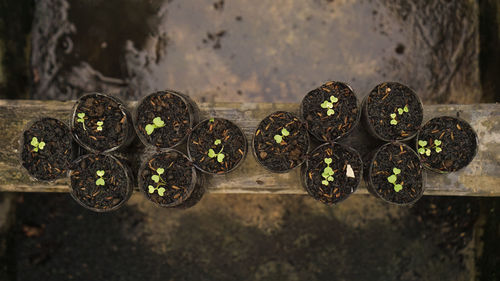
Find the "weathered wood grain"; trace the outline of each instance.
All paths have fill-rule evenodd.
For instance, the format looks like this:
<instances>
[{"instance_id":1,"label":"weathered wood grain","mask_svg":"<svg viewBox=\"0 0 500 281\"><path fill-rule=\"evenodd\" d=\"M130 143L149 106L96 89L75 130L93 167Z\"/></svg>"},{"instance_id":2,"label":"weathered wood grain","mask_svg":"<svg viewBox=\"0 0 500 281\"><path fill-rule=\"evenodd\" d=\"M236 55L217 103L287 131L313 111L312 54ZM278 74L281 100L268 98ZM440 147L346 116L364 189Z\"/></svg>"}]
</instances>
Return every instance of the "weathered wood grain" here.
<instances>
[{"instance_id":1,"label":"weathered wood grain","mask_svg":"<svg viewBox=\"0 0 500 281\"><path fill-rule=\"evenodd\" d=\"M426 120L436 116L447 115L454 116L458 115L469 122L479 135L479 151L473 162L463 170L446 175L427 173L426 195L482 196L500 196L500 104L477 104L475 105L432 105L424 107ZM31 192L68 192L68 180L62 180L52 183L44 183L31 180L21 167L18 160L18 139L24 127L30 120L43 116L50 116L68 121L73 102L41 101L0 100L0 148L0 191ZM256 163L249 144L249 152L245 161L239 168L229 175L208 178L206 185L209 192L220 193L245 193L306 194L300 182L300 168L286 174L274 174L267 171ZM214 104L204 103L199 104L202 118L210 116L227 118L242 127L251 144L251 136L259 121L268 114L276 110L297 111L299 104L241 103L220 103ZM359 125L357 130L349 137L341 141L358 149L362 155L376 147L379 143L368 137ZM363 182L356 194L367 194ZM131 156L136 163L138 157ZM139 155L140 151L133 155Z\"/></svg>"}]
</instances>

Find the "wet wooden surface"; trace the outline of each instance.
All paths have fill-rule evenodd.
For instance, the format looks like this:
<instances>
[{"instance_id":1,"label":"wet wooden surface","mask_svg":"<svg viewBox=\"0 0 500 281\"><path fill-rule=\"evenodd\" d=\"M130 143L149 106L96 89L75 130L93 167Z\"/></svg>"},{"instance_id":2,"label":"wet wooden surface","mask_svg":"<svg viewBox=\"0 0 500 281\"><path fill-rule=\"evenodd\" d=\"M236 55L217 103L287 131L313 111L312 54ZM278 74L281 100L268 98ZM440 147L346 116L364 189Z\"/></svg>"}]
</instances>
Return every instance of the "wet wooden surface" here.
<instances>
[{"instance_id":1,"label":"wet wooden surface","mask_svg":"<svg viewBox=\"0 0 500 281\"><path fill-rule=\"evenodd\" d=\"M424 110L425 121L433 117L442 115L459 116L469 122L479 135L479 151L472 163L467 167L457 172L444 175L440 175L428 172L425 195L481 196L500 196L500 104L476 104L474 105L427 105ZM44 183L31 180L21 167L18 160L18 139L24 127L29 121L38 117L49 116L68 121L73 102L13 100L0 100L0 128L2 133L0 139L0 191L27 192L69 192L68 179L59 180L53 183ZM250 144L249 151L244 163L230 175L207 178L206 185L208 192L242 194L256 193L269 194L306 194L300 182L300 168L286 174L274 174L267 171L256 163ZM299 104L246 103L200 103L201 118L210 116L227 118L242 127L250 143L253 132L260 120L270 113L277 110L298 111ZM374 141L369 139L358 125L358 130L342 142L354 146L363 155L373 148ZM363 182L356 194L367 194Z\"/></svg>"}]
</instances>

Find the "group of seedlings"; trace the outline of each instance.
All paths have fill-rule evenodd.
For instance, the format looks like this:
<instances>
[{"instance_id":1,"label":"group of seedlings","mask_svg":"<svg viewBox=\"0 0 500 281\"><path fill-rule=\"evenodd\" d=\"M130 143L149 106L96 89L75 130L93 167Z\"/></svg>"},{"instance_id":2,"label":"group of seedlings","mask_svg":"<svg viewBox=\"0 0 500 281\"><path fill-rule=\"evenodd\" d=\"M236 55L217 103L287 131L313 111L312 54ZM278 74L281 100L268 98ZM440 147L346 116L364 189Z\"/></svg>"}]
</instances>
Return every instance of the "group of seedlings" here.
<instances>
[{"instance_id":1,"label":"group of seedlings","mask_svg":"<svg viewBox=\"0 0 500 281\"><path fill-rule=\"evenodd\" d=\"M128 200L137 185L149 200L162 207L186 208L196 204L204 194L202 174L219 175L234 171L243 161L247 152L247 140L242 130L231 121L220 118L210 118L199 122L199 109L189 97L175 91L161 91L149 95L140 100L131 115L124 103L111 96L95 93L82 96L75 104L69 126L54 118L42 118L29 124L20 141L20 156L22 165L36 180L51 181L69 176L71 183L71 196L84 207L99 212L115 210ZM477 137L471 126L461 119L450 117L439 117L432 119L422 126L423 108L418 96L409 88L399 83L389 82L377 85L363 101L361 108L351 87L342 82L329 82L307 93L302 102L299 114L282 111L271 113L259 123L253 135L252 146L254 155L260 165L271 172L284 173L302 165L301 174L305 190L315 199L327 204L334 204L344 200L358 188L363 172L370 192L386 201L397 204L412 204L422 196L424 188L423 168L442 173L456 171L471 162L477 150ZM369 155L364 167L359 152L338 141L351 133L362 116L365 125L373 136L387 142ZM132 145L131 151L141 151L141 163L135 165L123 157L126 148ZM310 135L322 144L310 151ZM408 142L416 135L415 150L403 142ZM136 174L130 167L138 167ZM138 136L140 143L132 141Z\"/></svg>"}]
</instances>

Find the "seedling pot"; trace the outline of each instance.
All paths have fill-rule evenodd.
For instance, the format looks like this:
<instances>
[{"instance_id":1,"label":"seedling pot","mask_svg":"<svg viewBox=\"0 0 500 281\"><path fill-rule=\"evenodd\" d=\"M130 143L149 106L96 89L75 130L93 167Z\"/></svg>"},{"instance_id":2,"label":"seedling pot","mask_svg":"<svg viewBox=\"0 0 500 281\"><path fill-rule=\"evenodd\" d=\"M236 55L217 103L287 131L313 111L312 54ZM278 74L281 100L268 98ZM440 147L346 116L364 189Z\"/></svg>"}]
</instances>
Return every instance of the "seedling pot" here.
<instances>
[{"instance_id":1,"label":"seedling pot","mask_svg":"<svg viewBox=\"0 0 500 281\"><path fill-rule=\"evenodd\" d=\"M306 164L302 166L301 176L303 185L306 190L311 197L327 205L331 205L336 204L346 199L357 190L363 174L363 163L358 152L352 148L338 143L326 143L321 145L308 154Z\"/></svg>"},{"instance_id":2,"label":"seedling pot","mask_svg":"<svg viewBox=\"0 0 500 281\"><path fill-rule=\"evenodd\" d=\"M200 200L204 190L202 177L197 175L197 172L191 160L185 154L173 149L164 149L161 151L148 154L144 159L139 170L138 176L139 188L147 199L159 206L164 207L190 207Z\"/></svg>"},{"instance_id":3,"label":"seedling pot","mask_svg":"<svg viewBox=\"0 0 500 281\"><path fill-rule=\"evenodd\" d=\"M65 123L53 118L43 117L29 123L21 135L19 141L19 157L21 165L33 179L44 182L48 182L67 177L71 163L76 156L78 150L76 145L71 136L69 127Z\"/></svg>"},{"instance_id":4,"label":"seedling pot","mask_svg":"<svg viewBox=\"0 0 500 281\"><path fill-rule=\"evenodd\" d=\"M199 124L195 126L189 135L187 143L187 150L189 158L193 161L194 166L203 173L215 175L226 174L236 169L243 161L247 153L247 140L242 130L235 124L228 120L220 118L211 118L200 122Z\"/></svg>"},{"instance_id":5,"label":"seedling pot","mask_svg":"<svg viewBox=\"0 0 500 281\"><path fill-rule=\"evenodd\" d=\"M409 205L414 203L420 199L423 194L425 186L425 174L417 153L411 149L408 145L398 142L394 142L385 144L372 153L371 161L367 164L368 168L365 179L369 192L387 202L398 205Z\"/></svg>"},{"instance_id":6,"label":"seedling pot","mask_svg":"<svg viewBox=\"0 0 500 281\"><path fill-rule=\"evenodd\" d=\"M72 169L70 172L71 186L70 193L74 200L87 209L96 212L107 212L115 210L121 207L131 197L133 190L133 175L129 166L124 160L120 160L116 157L108 154L88 154L78 158L72 165Z\"/></svg>"},{"instance_id":7,"label":"seedling pot","mask_svg":"<svg viewBox=\"0 0 500 281\"><path fill-rule=\"evenodd\" d=\"M292 113L283 111L277 111L264 118L259 124L253 136L252 144L254 156L259 164L269 171L276 173L285 173L303 164L306 159L310 141L305 122L300 121L299 117Z\"/></svg>"},{"instance_id":8,"label":"seedling pot","mask_svg":"<svg viewBox=\"0 0 500 281\"><path fill-rule=\"evenodd\" d=\"M459 170L467 166L473 159L476 155L478 150L478 138L476 133L472 127L464 120L459 118L446 116L440 116L432 119L425 123L418 132L416 139L415 146L424 168L437 173L447 173Z\"/></svg>"},{"instance_id":9,"label":"seedling pot","mask_svg":"<svg viewBox=\"0 0 500 281\"><path fill-rule=\"evenodd\" d=\"M353 90L348 84L340 82L330 81L311 91L302 99L300 110L300 115L307 125L308 131L317 139L324 142L332 142L348 135L356 126L360 119L361 111L358 105L358 100Z\"/></svg>"},{"instance_id":10,"label":"seedling pot","mask_svg":"<svg viewBox=\"0 0 500 281\"><path fill-rule=\"evenodd\" d=\"M363 121L370 134L379 139L388 142L409 140L415 136L423 120L423 106L417 94L410 88L402 84L395 82L385 82L376 86L365 98L362 103Z\"/></svg>"},{"instance_id":11,"label":"seedling pot","mask_svg":"<svg viewBox=\"0 0 500 281\"><path fill-rule=\"evenodd\" d=\"M91 93L82 96L78 99L73 108L72 118L70 122L71 132L77 143L87 150L93 153L105 153L121 149L129 145L135 137L131 115L123 102L117 98L108 95L97 93Z\"/></svg>"},{"instance_id":12,"label":"seedling pot","mask_svg":"<svg viewBox=\"0 0 500 281\"><path fill-rule=\"evenodd\" d=\"M188 96L181 93L170 90L166 90L151 94L141 99L134 111L133 117L135 130L140 140L145 146L157 148L174 148L185 142L194 125L198 123L198 115L199 111L195 102L191 100Z\"/></svg>"}]
</instances>

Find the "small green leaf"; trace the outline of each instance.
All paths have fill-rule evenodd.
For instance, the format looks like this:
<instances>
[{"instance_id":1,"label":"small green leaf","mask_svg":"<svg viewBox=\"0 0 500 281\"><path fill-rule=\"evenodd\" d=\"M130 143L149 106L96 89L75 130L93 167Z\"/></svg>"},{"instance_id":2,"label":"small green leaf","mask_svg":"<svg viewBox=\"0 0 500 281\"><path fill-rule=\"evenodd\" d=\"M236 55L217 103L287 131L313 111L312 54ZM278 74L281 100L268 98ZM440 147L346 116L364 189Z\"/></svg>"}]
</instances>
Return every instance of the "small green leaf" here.
<instances>
[{"instance_id":1,"label":"small green leaf","mask_svg":"<svg viewBox=\"0 0 500 281\"><path fill-rule=\"evenodd\" d=\"M426 149L425 155L426 154L428 156L430 156L431 152L431 150L430 149Z\"/></svg>"},{"instance_id":2,"label":"small green leaf","mask_svg":"<svg viewBox=\"0 0 500 281\"><path fill-rule=\"evenodd\" d=\"M156 171L158 175L162 175L164 172L164 168L157 168Z\"/></svg>"},{"instance_id":3,"label":"small green leaf","mask_svg":"<svg viewBox=\"0 0 500 281\"><path fill-rule=\"evenodd\" d=\"M103 178L98 178L96 181L96 185L99 186L99 185L104 186L105 184L105 182Z\"/></svg>"},{"instance_id":4,"label":"small green leaf","mask_svg":"<svg viewBox=\"0 0 500 281\"><path fill-rule=\"evenodd\" d=\"M398 108L397 110L399 115L402 115L403 113L403 109L402 108Z\"/></svg>"},{"instance_id":5,"label":"small green leaf","mask_svg":"<svg viewBox=\"0 0 500 281\"><path fill-rule=\"evenodd\" d=\"M334 96L330 96L330 100L332 103L336 103L338 100L338 98Z\"/></svg>"},{"instance_id":6,"label":"small green leaf","mask_svg":"<svg viewBox=\"0 0 500 281\"><path fill-rule=\"evenodd\" d=\"M327 179L329 176L327 173L323 172L322 175L323 178Z\"/></svg>"},{"instance_id":7,"label":"small green leaf","mask_svg":"<svg viewBox=\"0 0 500 281\"><path fill-rule=\"evenodd\" d=\"M214 118L210 118L209 121L209 123L214 123Z\"/></svg>"},{"instance_id":8,"label":"small green leaf","mask_svg":"<svg viewBox=\"0 0 500 281\"><path fill-rule=\"evenodd\" d=\"M409 109L407 105L405 105L403 109L404 111L405 112L409 112Z\"/></svg>"},{"instance_id":9,"label":"small green leaf","mask_svg":"<svg viewBox=\"0 0 500 281\"><path fill-rule=\"evenodd\" d=\"M281 131L281 134L284 136L289 136L289 131L287 129L283 128Z\"/></svg>"},{"instance_id":10,"label":"small green leaf","mask_svg":"<svg viewBox=\"0 0 500 281\"><path fill-rule=\"evenodd\" d=\"M158 189L158 194L161 196L163 196L165 191L165 188L161 187Z\"/></svg>"},{"instance_id":11,"label":"small green leaf","mask_svg":"<svg viewBox=\"0 0 500 281\"><path fill-rule=\"evenodd\" d=\"M425 148L422 147L418 149L418 152L421 154L425 154Z\"/></svg>"},{"instance_id":12,"label":"small green leaf","mask_svg":"<svg viewBox=\"0 0 500 281\"><path fill-rule=\"evenodd\" d=\"M39 148L38 150L38 147L36 147L32 150L35 152L38 152Z\"/></svg>"},{"instance_id":13,"label":"small green leaf","mask_svg":"<svg viewBox=\"0 0 500 281\"><path fill-rule=\"evenodd\" d=\"M329 175L333 175L334 173L331 167L327 167L323 170L325 171L323 172Z\"/></svg>"},{"instance_id":14,"label":"small green leaf","mask_svg":"<svg viewBox=\"0 0 500 281\"><path fill-rule=\"evenodd\" d=\"M329 181L333 182L334 180L335 179L331 176L329 176L328 178L328 182Z\"/></svg>"},{"instance_id":15,"label":"small green leaf","mask_svg":"<svg viewBox=\"0 0 500 281\"><path fill-rule=\"evenodd\" d=\"M149 185L148 188L148 192L150 193L154 193L155 189L152 185Z\"/></svg>"},{"instance_id":16,"label":"small green leaf","mask_svg":"<svg viewBox=\"0 0 500 281\"><path fill-rule=\"evenodd\" d=\"M214 142L215 145L217 145L221 144L221 140L220 139L216 139Z\"/></svg>"},{"instance_id":17,"label":"small green leaf","mask_svg":"<svg viewBox=\"0 0 500 281\"><path fill-rule=\"evenodd\" d=\"M79 113L76 115L80 118L84 118L85 117L85 113Z\"/></svg>"},{"instance_id":18,"label":"small green leaf","mask_svg":"<svg viewBox=\"0 0 500 281\"><path fill-rule=\"evenodd\" d=\"M327 180L324 180L323 179L322 184L326 186L330 184L329 183Z\"/></svg>"},{"instance_id":19,"label":"small green leaf","mask_svg":"<svg viewBox=\"0 0 500 281\"><path fill-rule=\"evenodd\" d=\"M213 149L209 149L208 154L208 155L210 158L214 158L216 155L216 154Z\"/></svg>"},{"instance_id":20,"label":"small green leaf","mask_svg":"<svg viewBox=\"0 0 500 281\"><path fill-rule=\"evenodd\" d=\"M145 128L146 133L149 135L151 135L153 132L155 128L154 125L150 124L147 124Z\"/></svg>"},{"instance_id":21,"label":"small green leaf","mask_svg":"<svg viewBox=\"0 0 500 281\"><path fill-rule=\"evenodd\" d=\"M224 154L220 153L219 153L217 157L217 161L220 163L222 163L225 156Z\"/></svg>"},{"instance_id":22,"label":"small green leaf","mask_svg":"<svg viewBox=\"0 0 500 281\"><path fill-rule=\"evenodd\" d=\"M396 118L396 113L391 113L390 116L392 119Z\"/></svg>"},{"instance_id":23,"label":"small green leaf","mask_svg":"<svg viewBox=\"0 0 500 281\"><path fill-rule=\"evenodd\" d=\"M99 170L97 171L96 172L97 176L101 177L105 175L105 171L103 170Z\"/></svg>"},{"instance_id":24,"label":"small green leaf","mask_svg":"<svg viewBox=\"0 0 500 281\"><path fill-rule=\"evenodd\" d=\"M332 159L330 158L325 158L324 161L326 164L331 164L332 163Z\"/></svg>"},{"instance_id":25,"label":"small green leaf","mask_svg":"<svg viewBox=\"0 0 500 281\"><path fill-rule=\"evenodd\" d=\"M397 179L397 176L396 175L392 175L387 178L387 179L389 183L395 183Z\"/></svg>"},{"instance_id":26,"label":"small green leaf","mask_svg":"<svg viewBox=\"0 0 500 281\"><path fill-rule=\"evenodd\" d=\"M400 192L398 191L402 190L402 185L401 184L397 184L395 186L394 184L394 189L396 192Z\"/></svg>"},{"instance_id":27,"label":"small green leaf","mask_svg":"<svg viewBox=\"0 0 500 281\"><path fill-rule=\"evenodd\" d=\"M398 120L392 119L390 122L391 125L397 125L398 122L396 121Z\"/></svg>"},{"instance_id":28,"label":"small green leaf","mask_svg":"<svg viewBox=\"0 0 500 281\"><path fill-rule=\"evenodd\" d=\"M151 178L155 183L158 183L160 179L158 175L152 175Z\"/></svg>"},{"instance_id":29,"label":"small green leaf","mask_svg":"<svg viewBox=\"0 0 500 281\"><path fill-rule=\"evenodd\" d=\"M40 148L42 151L45 146L45 142L41 141L42 142L39 142L38 146L39 150Z\"/></svg>"},{"instance_id":30,"label":"small green leaf","mask_svg":"<svg viewBox=\"0 0 500 281\"><path fill-rule=\"evenodd\" d=\"M436 147L435 149L436 153L439 153L443 150L439 147Z\"/></svg>"},{"instance_id":31,"label":"small green leaf","mask_svg":"<svg viewBox=\"0 0 500 281\"><path fill-rule=\"evenodd\" d=\"M275 134L274 139L278 144L282 142L282 138L283 139L281 135L276 135Z\"/></svg>"},{"instance_id":32,"label":"small green leaf","mask_svg":"<svg viewBox=\"0 0 500 281\"><path fill-rule=\"evenodd\" d=\"M321 107L325 109L328 108L329 101L328 103L328 101L324 101L321 105Z\"/></svg>"},{"instance_id":33,"label":"small green leaf","mask_svg":"<svg viewBox=\"0 0 500 281\"><path fill-rule=\"evenodd\" d=\"M437 146L441 145L442 142L441 141L436 139L435 141L434 139L434 144Z\"/></svg>"},{"instance_id":34,"label":"small green leaf","mask_svg":"<svg viewBox=\"0 0 500 281\"><path fill-rule=\"evenodd\" d=\"M37 147L38 143L38 141L37 137L33 137L31 141L31 145Z\"/></svg>"},{"instance_id":35,"label":"small green leaf","mask_svg":"<svg viewBox=\"0 0 500 281\"><path fill-rule=\"evenodd\" d=\"M336 112L332 109L328 109L327 111L327 115L330 116L334 114Z\"/></svg>"},{"instance_id":36,"label":"small green leaf","mask_svg":"<svg viewBox=\"0 0 500 281\"><path fill-rule=\"evenodd\" d=\"M159 117L155 117L153 120L153 124L157 126L155 127L158 127L159 128L164 126L165 124L163 120Z\"/></svg>"},{"instance_id":37,"label":"small green leaf","mask_svg":"<svg viewBox=\"0 0 500 281\"><path fill-rule=\"evenodd\" d=\"M393 173L396 175L400 174L401 170L397 168L393 168Z\"/></svg>"},{"instance_id":38,"label":"small green leaf","mask_svg":"<svg viewBox=\"0 0 500 281\"><path fill-rule=\"evenodd\" d=\"M424 147L428 144L427 141L423 140L419 140L418 142L419 146Z\"/></svg>"},{"instance_id":39,"label":"small green leaf","mask_svg":"<svg viewBox=\"0 0 500 281\"><path fill-rule=\"evenodd\" d=\"M95 123L99 126L102 126L103 125L103 121L97 121L97 123Z\"/></svg>"}]
</instances>

